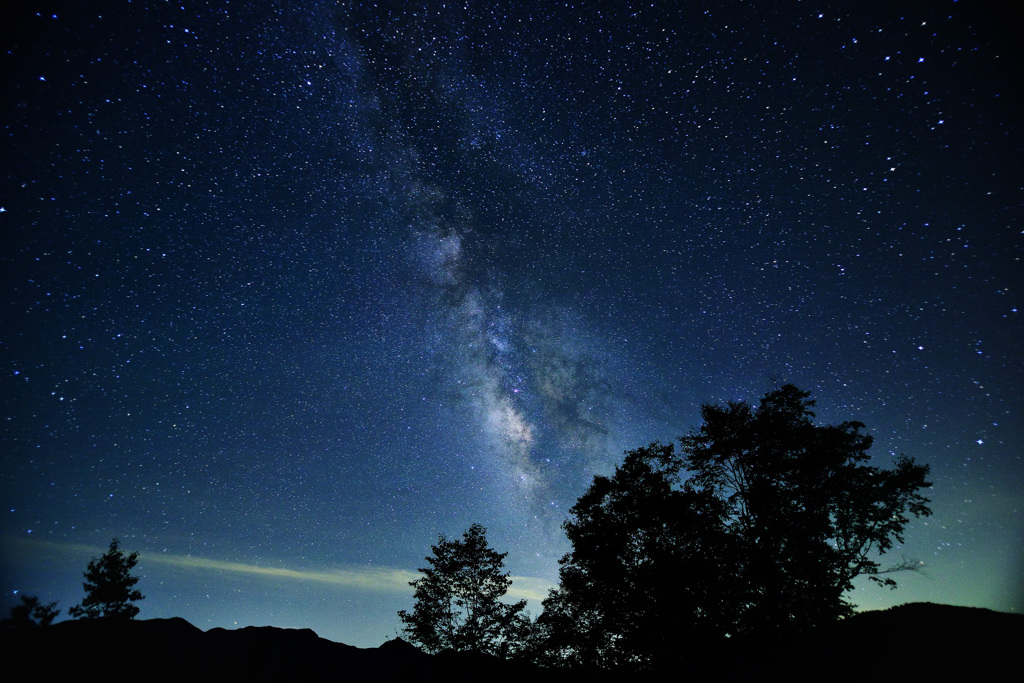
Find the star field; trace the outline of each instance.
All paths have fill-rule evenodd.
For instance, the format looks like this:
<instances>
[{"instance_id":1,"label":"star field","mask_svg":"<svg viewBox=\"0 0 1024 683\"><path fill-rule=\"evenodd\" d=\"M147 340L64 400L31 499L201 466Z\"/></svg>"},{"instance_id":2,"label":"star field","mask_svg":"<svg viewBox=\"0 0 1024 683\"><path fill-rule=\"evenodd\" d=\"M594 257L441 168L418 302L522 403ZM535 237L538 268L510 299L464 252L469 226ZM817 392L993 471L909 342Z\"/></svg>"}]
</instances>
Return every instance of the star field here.
<instances>
[{"instance_id":1,"label":"star field","mask_svg":"<svg viewBox=\"0 0 1024 683\"><path fill-rule=\"evenodd\" d=\"M66 608L81 599L81 571L115 536L140 555L141 618L183 616L202 628L256 624L314 628L321 636L367 647L392 637L413 592L406 586L439 534L460 535L472 522L484 523L535 614L567 545L558 526L596 473L610 473L624 451L697 428L700 403L757 398L784 381L812 391L821 422L863 421L882 464L904 453L931 465L933 517L913 523L893 558L919 557L923 573L902 576L897 592L859 587L851 599L866 608L919 600L1024 610L1021 258L1024 243L1019 49L996 2L669 2L580 3L138 2L43 3L15 14L3 39L0 396L3 457L0 584L7 608L21 591Z\"/></svg>"}]
</instances>

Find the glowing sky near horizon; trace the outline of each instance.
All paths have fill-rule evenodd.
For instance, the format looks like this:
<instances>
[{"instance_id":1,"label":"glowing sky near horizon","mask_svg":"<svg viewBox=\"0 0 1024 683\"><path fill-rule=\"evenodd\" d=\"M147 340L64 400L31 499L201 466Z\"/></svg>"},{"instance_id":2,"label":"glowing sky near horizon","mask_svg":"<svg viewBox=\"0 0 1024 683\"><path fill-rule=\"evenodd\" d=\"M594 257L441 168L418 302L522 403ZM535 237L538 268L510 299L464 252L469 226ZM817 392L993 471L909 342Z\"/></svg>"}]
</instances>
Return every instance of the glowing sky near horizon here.
<instances>
[{"instance_id":1,"label":"glowing sky near horizon","mask_svg":"<svg viewBox=\"0 0 1024 683\"><path fill-rule=\"evenodd\" d=\"M820 422L863 421L882 464L904 453L932 466L934 517L912 523L892 559L921 558L923 573L903 576L897 592L861 586L850 597L864 608L924 600L1024 611L1024 326L1021 315L1024 182L1019 48L1004 19L983 2L697 2L591 3L125 2L45 3L18 10L4 30L0 220L4 304L0 312L0 437L3 447L0 589L9 608L21 591L66 608L81 599L81 572L114 536L140 555L141 618L182 616L199 626L309 626L327 638L369 647L393 636L413 591L404 586L442 532L452 537L481 522L535 613L567 547L559 526L595 474L610 474L624 451L697 428L700 403L756 399L782 381L813 391Z\"/></svg>"}]
</instances>

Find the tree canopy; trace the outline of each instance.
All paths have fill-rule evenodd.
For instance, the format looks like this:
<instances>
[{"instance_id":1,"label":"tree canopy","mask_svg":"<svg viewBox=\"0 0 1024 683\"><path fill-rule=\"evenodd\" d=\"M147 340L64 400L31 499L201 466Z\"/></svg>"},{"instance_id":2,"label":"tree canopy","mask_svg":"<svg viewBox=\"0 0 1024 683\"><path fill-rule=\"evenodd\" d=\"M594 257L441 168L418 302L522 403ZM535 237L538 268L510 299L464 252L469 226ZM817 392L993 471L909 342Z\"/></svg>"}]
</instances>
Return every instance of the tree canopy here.
<instances>
[{"instance_id":1,"label":"tree canopy","mask_svg":"<svg viewBox=\"0 0 1024 683\"><path fill-rule=\"evenodd\" d=\"M618 668L640 664L678 649L682 636L692 640L720 630L723 610L715 608L715 599L729 589L720 564L729 554L728 539L722 527L724 507L715 497L680 487L679 464L672 445L655 443L628 453L612 478L599 476L571 510L571 517L563 525L573 550L560 561L560 585L547 598L537 624L541 660L548 664L581 667Z\"/></svg>"},{"instance_id":2,"label":"tree canopy","mask_svg":"<svg viewBox=\"0 0 1024 683\"><path fill-rule=\"evenodd\" d=\"M657 443L629 452L611 478L599 476L576 504L564 526L573 549L561 560L559 587L550 593L537 624L549 664L594 664L605 667L642 666L671 652L682 636L721 636L808 629L848 614L853 607L844 597L856 576L866 575L884 585L895 587L890 572L908 567L907 563L883 570L878 557L900 542L910 517L931 514L924 495L928 467L901 456L890 470L869 464L871 440L859 422L815 426L808 393L788 384L765 395L756 408L742 402L702 406L703 426L679 440L681 448Z\"/></svg>"},{"instance_id":3,"label":"tree canopy","mask_svg":"<svg viewBox=\"0 0 1024 683\"><path fill-rule=\"evenodd\" d=\"M523 612L527 601L511 603L501 602L512 582L503 568L505 553L499 553L488 546L485 527L474 523L465 533L462 540L449 540L443 534L426 559L429 566L419 569L423 576L409 583L415 588L415 605L411 614L405 610L398 612L407 638L431 654L447 650L481 652L504 656L522 640L529 623Z\"/></svg>"},{"instance_id":4,"label":"tree canopy","mask_svg":"<svg viewBox=\"0 0 1024 683\"><path fill-rule=\"evenodd\" d=\"M138 553L134 552L126 556L120 549L118 539L114 538L111 542L108 551L101 556L90 561L84 575L86 580L83 585L86 595L81 603L70 608L69 615L77 619L94 619L98 618L121 619L133 619L140 610L132 603L144 599L142 593L134 587L140 579L130 573L137 563Z\"/></svg>"}]
</instances>

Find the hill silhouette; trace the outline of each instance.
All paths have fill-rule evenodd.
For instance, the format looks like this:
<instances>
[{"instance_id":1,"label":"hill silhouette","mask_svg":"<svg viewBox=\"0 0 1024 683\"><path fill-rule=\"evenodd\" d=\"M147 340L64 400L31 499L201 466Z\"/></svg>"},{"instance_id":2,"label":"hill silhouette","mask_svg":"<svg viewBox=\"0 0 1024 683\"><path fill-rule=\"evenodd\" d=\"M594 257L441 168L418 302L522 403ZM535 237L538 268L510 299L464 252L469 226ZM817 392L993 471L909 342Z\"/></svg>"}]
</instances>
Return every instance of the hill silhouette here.
<instances>
[{"instance_id":1,"label":"hill silhouette","mask_svg":"<svg viewBox=\"0 0 1024 683\"><path fill-rule=\"evenodd\" d=\"M950 680L962 676L969 680L987 679L1018 668L1018 656L1015 652L1024 637L1024 615L998 612L986 609L927 603L910 603L885 610L861 612L833 624L800 636L738 642L730 648L728 666L717 671L706 671L706 681L862 681L896 676L925 680Z\"/></svg>"},{"instance_id":2,"label":"hill silhouette","mask_svg":"<svg viewBox=\"0 0 1024 683\"><path fill-rule=\"evenodd\" d=\"M504 661L485 654L447 653L431 656L398 638L373 649L358 648L320 638L313 630L254 626L233 630L215 628L205 632L181 618L130 621L65 621L45 628L4 630L0 635L9 662L31 662L36 675L47 679L92 680L120 675L141 680L240 681L447 681L580 681L621 680L621 674L541 670L526 663ZM799 637L731 641L717 648L680 641L679 658L665 663L661 673L680 681L851 681L886 676L982 676L1016 668L1016 650L1024 635L1024 615L1000 613L985 609L914 603L886 610L862 613Z\"/></svg>"}]
</instances>

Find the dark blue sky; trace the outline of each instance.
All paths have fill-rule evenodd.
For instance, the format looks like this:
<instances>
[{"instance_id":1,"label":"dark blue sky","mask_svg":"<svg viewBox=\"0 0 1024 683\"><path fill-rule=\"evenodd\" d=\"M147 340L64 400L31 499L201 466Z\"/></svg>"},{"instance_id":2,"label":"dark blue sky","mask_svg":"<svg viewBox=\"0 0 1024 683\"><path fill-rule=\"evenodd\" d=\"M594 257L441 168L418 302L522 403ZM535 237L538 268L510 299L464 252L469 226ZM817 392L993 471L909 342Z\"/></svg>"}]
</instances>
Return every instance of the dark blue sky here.
<instances>
[{"instance_id":1,"label":"dark blue sky","mask_svg":"<svg viewBox=\"0 0 1024 683\"><path fill-rule=\"evenodd\" d=\"M81 571L116 536L140 555L142 617L183 616L201 627L264 624L313 628L326 637L368 647L393 636L430 543L481 522L517 580L516 593L537 599L557 580L557 558L568 549L558 525L596 473L609 473L626 450L697 428L700 403L757 398L783 381L812 391L821 422L861 420L876 438L873 454L883 464L902 452L932 466L934 517L913 523L892 559L921 558L925 573L905 576L898 592L862 587L850 597L865 608L919 600L1023 610L1024 474L1022 459L1022 155L1019 51L995 6L961 2L818 2L485 3L167 2L35 4L10 22L3 53L0 344L3 458L0 586L9 605L18 590L67 607L81 599Z\"/></svg>"}]
</instances>

